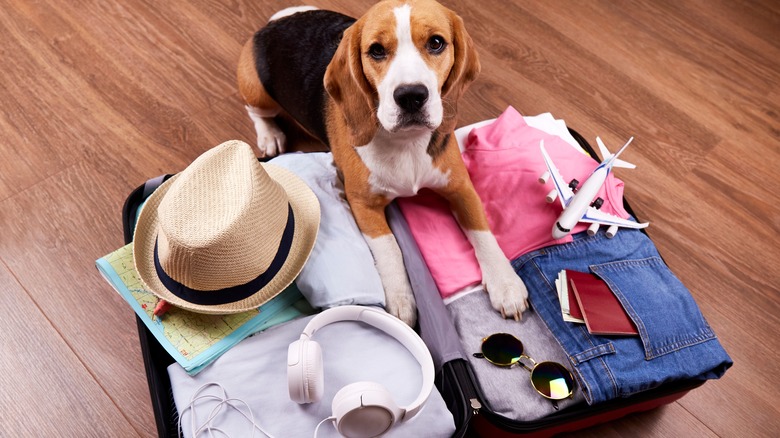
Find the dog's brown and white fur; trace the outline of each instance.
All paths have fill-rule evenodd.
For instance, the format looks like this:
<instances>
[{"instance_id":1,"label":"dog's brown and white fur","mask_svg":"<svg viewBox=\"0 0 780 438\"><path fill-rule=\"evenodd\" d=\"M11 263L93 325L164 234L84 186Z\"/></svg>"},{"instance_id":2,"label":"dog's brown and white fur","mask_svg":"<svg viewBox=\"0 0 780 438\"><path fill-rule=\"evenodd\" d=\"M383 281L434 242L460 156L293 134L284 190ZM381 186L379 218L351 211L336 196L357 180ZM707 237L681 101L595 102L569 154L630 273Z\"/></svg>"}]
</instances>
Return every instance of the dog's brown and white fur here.
<instances>
[{"instance_id":1,"label":"dog's brown and white fur","mask_svg":"<svg viewBox=\"0 0 780 438\"><path fill-rule=\"evenodd\" d=\"M453 132L456 122L458 99L481 70L477 54L460 16L432 0L387 0L379 3L346 29L324 74L323 83L326 91L322 109L326 140L343 179L345 194L357 223L370 247L385 290L387 310L412 326L416 321L416 307L398 245L386 221L384 209L394 198L414 195L422 188L432 189L448 201L456 218L474 249L493 307L506 317L518 319L527 306L527 292L491 233L481 202L473 187L461 158ZM239 89L257 130L259 150L267 156L284 152L285 136L273 121L284 109L270 96L259 77L256 41L254 37L248 41L242 52L238 70ZM310 9L306 7L283 10L272 17L272 22Z\"/></svg>"}]
</instances>

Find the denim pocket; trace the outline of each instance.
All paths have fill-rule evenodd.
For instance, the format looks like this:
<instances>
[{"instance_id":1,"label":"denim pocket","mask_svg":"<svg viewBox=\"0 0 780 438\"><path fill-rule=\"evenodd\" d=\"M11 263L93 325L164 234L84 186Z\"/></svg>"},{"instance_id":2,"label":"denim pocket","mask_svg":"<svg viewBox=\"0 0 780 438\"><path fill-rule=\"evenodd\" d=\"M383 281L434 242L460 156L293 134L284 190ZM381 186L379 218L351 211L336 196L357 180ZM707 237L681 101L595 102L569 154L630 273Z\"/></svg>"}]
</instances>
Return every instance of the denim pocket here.
<instances>
[{"instance_id":1,"label":"denim pocket","mask_svg":"<svg viewBox=\"0 0 780 438\"><path fill-rule=\"evenodd\" d=\"M644 259L619 261L601 264L590 265L590 270L605 281L620 301L628 314L637 326L645 352L645 357L649 360L715 338L715 336L686 287L682 284L659 257L650 257Z\"/></svg>"}]
</instances>

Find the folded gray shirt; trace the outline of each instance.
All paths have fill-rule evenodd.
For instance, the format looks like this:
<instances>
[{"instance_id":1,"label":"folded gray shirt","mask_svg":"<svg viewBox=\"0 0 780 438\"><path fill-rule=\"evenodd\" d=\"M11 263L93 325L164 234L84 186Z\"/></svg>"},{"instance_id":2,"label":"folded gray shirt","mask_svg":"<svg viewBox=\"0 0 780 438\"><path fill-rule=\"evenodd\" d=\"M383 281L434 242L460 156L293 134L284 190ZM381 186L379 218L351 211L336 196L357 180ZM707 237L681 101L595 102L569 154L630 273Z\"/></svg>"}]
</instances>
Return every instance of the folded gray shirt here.
<instances>
[{"instance_id":1,"label":"folded gray shirt","mask_svg":"<svg viewBox=\"0 0 780 438\"><path fill-rule=\"evenodd\" d=\"M509 333L520 339L524 347L524 353L537 362L551 361L560 363L570 370L571 366L565 353L539 316L530 308L524 312L520 322L510 319L504 319L491 306L489 297L484 291L477 291L463 296L451 302L447 306L454 318L455 326L487 404L492 411L511 419L522 421L533 421L556 412L553 403L536 392L530 381L530 372L518 364L510 368L493 365L485 359L476 358L472 354L480 352L482 339L494 333ZM573 404L585 402L581 389L576 388L572 398L556 402L561 410Z\"/></svg>"}]
</instances>

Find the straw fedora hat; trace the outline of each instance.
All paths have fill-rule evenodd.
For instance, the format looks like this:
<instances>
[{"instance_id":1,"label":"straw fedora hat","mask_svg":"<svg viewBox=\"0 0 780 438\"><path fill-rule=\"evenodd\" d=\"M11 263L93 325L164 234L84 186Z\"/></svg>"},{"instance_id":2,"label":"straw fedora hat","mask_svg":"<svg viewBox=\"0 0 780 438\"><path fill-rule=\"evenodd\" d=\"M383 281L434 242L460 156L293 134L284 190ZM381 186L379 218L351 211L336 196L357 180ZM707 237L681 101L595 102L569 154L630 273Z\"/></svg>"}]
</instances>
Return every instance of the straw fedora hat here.
<instances>
[{"instance_id":1,"label":"straw fedora hat","mask_svg":"<svg viewBox=\"0 0 780 438\"><path fill-rule=\"evenodd\" d=\"M134 260L139 276L148 290L175 306L200 313L217 314L235 313L257 308L284 290L299 274L315 243L320 219L319 203L311 189L299 178L288 170L269 164L261 164L248 144L240 141L228 141L202 154L183 171L168 180L149 197L138 218L133 243Z\"/></svg>"}]
</instances>

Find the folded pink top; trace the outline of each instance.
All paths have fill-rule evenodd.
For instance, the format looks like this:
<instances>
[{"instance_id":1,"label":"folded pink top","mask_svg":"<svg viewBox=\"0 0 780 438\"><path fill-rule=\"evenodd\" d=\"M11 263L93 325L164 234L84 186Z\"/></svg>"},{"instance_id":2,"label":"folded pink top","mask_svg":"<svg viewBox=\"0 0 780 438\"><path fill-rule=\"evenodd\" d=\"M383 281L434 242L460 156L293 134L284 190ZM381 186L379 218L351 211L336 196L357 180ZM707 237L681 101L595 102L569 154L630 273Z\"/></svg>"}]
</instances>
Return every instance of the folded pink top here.
<instances>
[{"instance_id":1,"label":"folded pink top","mask_svg":"<svg viewBox=\"0 0 780 438\"><path fill-rule=\"evenodd\" d=\"M552 226L562 210L559 200L549 205L545 200L546 195L553 187L551 183L542 185L537 180L546 170L539 146L542 139L551 158L566 180L576 179L583 183L597 165L595 160L578 151L559 137L528 126L522 116L510 106L495 122L472 131L469 135L462 155L474 186L484 205L490 226L506 256L511 260L530 251L553 244L572 241L571 235L556 241L551 236ZM481 281L481 273L472 248L454 218L446 201L426 189L416 196L397 200L443 298ZM623 182L610 174L597 195L605 200L601 210L625 218L629 217L622 205ZM587 224L580 224L571 231L576 233L587 229Z\"/></svg>"}]
</instances>

